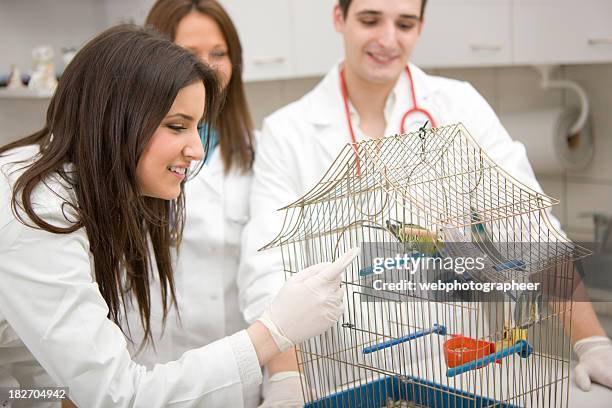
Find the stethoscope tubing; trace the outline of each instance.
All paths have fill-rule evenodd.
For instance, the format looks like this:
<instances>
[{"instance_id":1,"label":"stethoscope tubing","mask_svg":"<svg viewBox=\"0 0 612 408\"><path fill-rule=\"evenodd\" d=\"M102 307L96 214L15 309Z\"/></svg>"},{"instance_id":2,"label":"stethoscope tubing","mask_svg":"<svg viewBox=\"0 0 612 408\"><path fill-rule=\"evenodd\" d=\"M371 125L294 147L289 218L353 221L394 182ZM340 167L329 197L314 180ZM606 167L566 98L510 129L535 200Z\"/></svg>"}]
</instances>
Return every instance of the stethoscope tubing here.
<instances>
[{"instance_id":1,"label":"stethoscope tubing","mask_svg":"<svg viewBox=\"0 0 612 408\"><path fill-rule=\"evenodd\" d=\"M339 74L341 94L342 95L347 124L352 144L356 158L357 174L360 175L361 173L357 142L352 122L348 100L348 92L343 68L341 68ZM436 127L436 122L430 112L418 106L412 74L408 64L405 69L409 80L411 92L412 103L412 107L406 111L402 117L400 125L400 133L404 134L406 130L405 123L409 115L416 113L423 114L428 120L432 127Z\"/></svg>"}]
</instances>

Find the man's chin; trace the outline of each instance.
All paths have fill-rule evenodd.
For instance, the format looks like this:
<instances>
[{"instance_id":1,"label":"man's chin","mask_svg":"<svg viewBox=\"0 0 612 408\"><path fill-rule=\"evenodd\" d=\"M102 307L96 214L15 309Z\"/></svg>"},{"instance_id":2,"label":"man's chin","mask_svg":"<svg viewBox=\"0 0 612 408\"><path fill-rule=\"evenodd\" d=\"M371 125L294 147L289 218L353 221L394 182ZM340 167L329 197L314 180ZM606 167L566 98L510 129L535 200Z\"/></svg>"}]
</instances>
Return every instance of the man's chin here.
<instances>
[{"instance_id":1,"label":"man's chin","mask_svg":"<svg viewBox=\"0 0 612 408\"><path fill-rule=\"evenodd\" d=\"M405 67L405 65L402 65L400 61L395 61L387 65L383 64L372 63L371 61L367 61L370 63L363 64L363 69L364 77L368 79L368 81L373 83L382 84L386 83L390 81L394 81L395 82Z\"/></svg>"},{"instance_id":2,"label":"man's chin","mask_svg":"<svg viewBox=\"0 0 612 408\"><path fill-rule=\"evenodd\" d=\"M391 70L386 69L384 70L370 70L366 75L367 80L374 84L385 85L396 82L402 71L402 70L395 69Z\"/></svg>"}]
</instances>

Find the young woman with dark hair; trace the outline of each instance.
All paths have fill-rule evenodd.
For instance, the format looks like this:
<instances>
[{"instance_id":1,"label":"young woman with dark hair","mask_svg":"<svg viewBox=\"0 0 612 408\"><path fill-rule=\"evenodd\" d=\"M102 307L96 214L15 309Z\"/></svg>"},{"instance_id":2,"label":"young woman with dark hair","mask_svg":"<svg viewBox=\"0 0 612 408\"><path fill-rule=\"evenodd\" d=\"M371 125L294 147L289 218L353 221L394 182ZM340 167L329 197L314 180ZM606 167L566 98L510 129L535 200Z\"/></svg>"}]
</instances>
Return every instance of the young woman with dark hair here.
<instances>
[{"instance_id":1,"label":"young woman with dark hair","mask_svg":"<svg viewBox=\"0 0 612 408\"><path fill-rule=\"evenodd\" d=\"M27 389L52 386L68 387L70 399L82 407L235 406L262 381L260 367L280 352L330 327L342 312L342 298L338 288L341 272L350 260L346 258L333 264L314 265L287 283L260 319L245 329L206 346L186 351L179 359L148 369L131 360L121 325L130 306L136 309L147 339L152 340L151 322L159 309L163 321L177 301L173 267L174 252L180 247L184 222L183 189L186 179L205 155L197 128L202 120L213 129L219 102L218 84L214 72L193 55L154 32L131 26L121 26L107 30L85 45L64 72L49 107L43 130L0 149L0 386Z\"/></svg>"},{"instance_id":2,"label":"young woman with dark hair","mask_svg":"<svg viewBox=\"0 0 612 408\"><path fill-rule=\"evenodd\" d=\"M155 340L154 345L132 344L135 360L152 368L156 363L174 360L185 351L197 345L207 344L245 327L257 319L278 289L284 278L281 270L277 271L277 282L246 278L239 270L241 256L246 250L240 246L243 228L249 218L248 205L253 157L254 130L247 104L242 79L243 56L238 33L229 15L217 0L157 0L146 18L146 25L154 28L210 65L217 73L225 98L210 137L211 155L195 180L186 187L186 224L182 248L177 260L176 281L177 308L170 312L165 323L160 314L152 324ZM266 367L272 381L265 381L263 406L303 404L302 392L295 353L288 352L273 359ZM138 311L132 310L125 328L141 338L143 329L135 318ZM247 395L242 406L251 407L259 405L260 395Z\"/></svg>"}]
</instances>

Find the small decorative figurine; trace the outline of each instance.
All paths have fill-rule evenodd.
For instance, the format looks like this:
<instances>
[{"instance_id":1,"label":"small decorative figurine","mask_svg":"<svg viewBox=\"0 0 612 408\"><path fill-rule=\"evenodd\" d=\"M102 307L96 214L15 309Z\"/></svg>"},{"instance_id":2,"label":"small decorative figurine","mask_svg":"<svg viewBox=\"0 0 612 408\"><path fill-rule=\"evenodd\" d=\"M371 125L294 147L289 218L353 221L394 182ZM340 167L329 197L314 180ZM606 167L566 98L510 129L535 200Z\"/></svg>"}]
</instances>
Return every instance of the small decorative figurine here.
<instances>
[{"instance_id":1,"label":"small decorative figurine","mask_svg":"<svg viewBox=\"0 0 612 408\"><path fill-rule=\"evenodd\" d=\"M26 88L21 80L21 74L18 68L14 65L12 65L11 73L9 76L9 80L7 86L8 89L21 89Z\"/></svg>"},{"instance_id":2,"label":"small decorative figurine","mask_svg":"<svg viewBox=\"0 0 612 408\"><path fill-rule=\"evenodd\" d=\"M55 73L53 60L54 54L52 48L48 46L40 46L32 50L33 64L33 72L29 83L28 88L38 92L46 93L54 91L57 84Z\"/></svg>"}]
</instances>

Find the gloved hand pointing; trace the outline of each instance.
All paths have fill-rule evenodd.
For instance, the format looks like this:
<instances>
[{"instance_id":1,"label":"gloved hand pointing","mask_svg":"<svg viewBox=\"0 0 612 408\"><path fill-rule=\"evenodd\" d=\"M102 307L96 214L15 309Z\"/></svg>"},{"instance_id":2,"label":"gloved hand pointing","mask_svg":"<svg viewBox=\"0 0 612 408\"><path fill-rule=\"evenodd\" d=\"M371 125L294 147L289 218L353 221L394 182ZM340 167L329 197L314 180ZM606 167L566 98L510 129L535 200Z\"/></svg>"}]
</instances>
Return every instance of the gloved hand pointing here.
<instances>
[{"instance_id":1,"label":"gloved hand pointing","mask_svg":"<svg viewBox=\"0 0 612 408\"><path fill-rule=\"evenodd\" d=\"M307 268L295 275L285 283L270 306L258 320L266 326L279 349L284 351L312 337L322 333L338 321L343 311L343 290L340 286L342 273L351 263L359 253L359 248L353 248L340 257L333 263L321 263Z\"/></svg>"}]
</instances>

